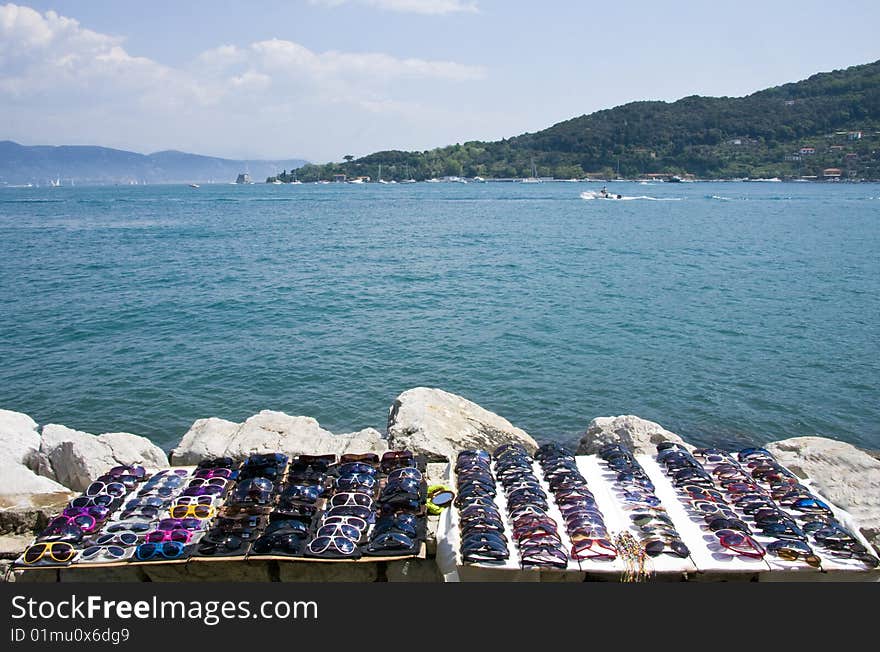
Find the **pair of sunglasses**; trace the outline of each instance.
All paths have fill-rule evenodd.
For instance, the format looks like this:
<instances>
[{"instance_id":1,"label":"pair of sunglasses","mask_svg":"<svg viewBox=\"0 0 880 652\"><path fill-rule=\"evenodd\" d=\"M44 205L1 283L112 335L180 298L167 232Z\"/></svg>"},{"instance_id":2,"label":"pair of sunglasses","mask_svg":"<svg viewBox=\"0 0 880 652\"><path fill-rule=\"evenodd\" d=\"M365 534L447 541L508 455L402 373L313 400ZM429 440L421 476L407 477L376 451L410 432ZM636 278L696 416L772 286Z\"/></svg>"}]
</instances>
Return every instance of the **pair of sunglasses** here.
<instances>
[{"instance_id":1,"label":"pair of sunglasses","mask_svg":"<svg viewBox=\"0 0 880 652\"><path fill-rule=\"evenodd\" d=\"M57 541L54 542L48 542L36 543L28 547L25 551L22 558L24 563L29 564L36 564L42 560L60 563L66 563L72 560L77 552L70 543Z\"/></svg>"},{"instance_id":2,"label":"pair of sunglasses","mask_svg":"<svg viewBox=\"0 0 880 652\"><path fill-rule=\"evenodd\" d=\"M178 559L184 556L186 548L182 542L176 541L166 541L161 543L146 542L139 545L135 548L134 557L138 560L143 561L147 561L159 559L170 560Z\"/></svg>"},{"instance_id":3,"label":"pair of sunglasses","mask_svg":"<svg viewBox=\"0 0 880 652\"><path fill-rule=\"evenodd\" d=\"M122 560L130 557L132 553L130 548L120 546L119 545L95 545L87 547L80 552L79 557L79 561L93 561L97 560L116 561Z\"/></svg>"},{"instance_id":4,"label":"pair of sunglasses","mask_svg":"<svg viewBox=\"0 0 880 652\"><path fill-rule=\"evenodd\" d=\"M267 554L276 553L292 555L300 555L303 549L304 535L297 532L275 532L265 534L254 541L252 547L253 552L257 554Z\"/></svg>"}]
</instances>

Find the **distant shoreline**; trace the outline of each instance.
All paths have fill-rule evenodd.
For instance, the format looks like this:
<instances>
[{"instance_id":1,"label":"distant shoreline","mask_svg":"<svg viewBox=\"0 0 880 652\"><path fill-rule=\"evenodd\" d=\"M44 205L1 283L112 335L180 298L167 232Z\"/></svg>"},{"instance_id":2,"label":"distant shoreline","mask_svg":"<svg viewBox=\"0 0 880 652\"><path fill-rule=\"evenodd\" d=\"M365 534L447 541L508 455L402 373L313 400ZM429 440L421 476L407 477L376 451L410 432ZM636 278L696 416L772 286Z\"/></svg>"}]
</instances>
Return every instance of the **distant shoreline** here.
<instances>
[{"instance_id":1,"label":"distant shoreline","mask_svg":"<svg viewBox=\"0 0 880 652\"><path fill-rule=\"evenodd\" d=\"M471 184L480 185L485 183L494 184L520 184L529 185L543 183L561 184L566 183L581 183L602 184L629 183L649 185L671 185L697 183L789 183L802 183L832 185L844 184L849 185L880 183L880 179L818 179L796 178L767 179L759 178L754 179L742 178L690 179L679 182L637 178L625 179L620 178L610 179L596 178L568 179L541 178L536 181L516 178L486 178L479 181L468 179L452 180L446 179L426 180L415 180L419 184L437 183L466 185ZM80 181L75 181L73 185L64 185L56 186L32 184L8 184L0 182L0 190L23 190L87 188L131 188L154 187L192 187L193 182L208 187L286 185L352 185L351 181L335 181L327 180L302 182L298 184L287 182L276 184L272 182L256 182L245 184L237 184L233 182L216 182L199 180L187 181L153 183L149 184L107 183ZM410 185L414 183L385 182L371 181L353 182L371 185Z\"/></svg>"}]
</instances>

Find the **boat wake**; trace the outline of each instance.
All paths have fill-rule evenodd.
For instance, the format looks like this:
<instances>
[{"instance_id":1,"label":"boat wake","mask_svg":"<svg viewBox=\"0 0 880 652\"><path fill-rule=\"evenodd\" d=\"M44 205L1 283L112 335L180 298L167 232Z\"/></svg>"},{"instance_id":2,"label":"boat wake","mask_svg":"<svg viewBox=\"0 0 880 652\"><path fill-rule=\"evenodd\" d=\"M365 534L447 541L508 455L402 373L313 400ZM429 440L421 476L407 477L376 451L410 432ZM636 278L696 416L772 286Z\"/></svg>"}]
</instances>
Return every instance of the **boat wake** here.
<instances>
[{"instance_id":1,"label":"boat wake","mask_svg":"<svg viewBox=\"0 0 880 652\"><path fill-rule=\"evenodd\" d=\"M611 193L606 195L595 191L585 191L580 194L580 198L584 200L626 201L640 200L653 201L679 201L683 198L663 197L655 197L643 195L639 196L628 196Z\"/></svg>"}]
</instances>

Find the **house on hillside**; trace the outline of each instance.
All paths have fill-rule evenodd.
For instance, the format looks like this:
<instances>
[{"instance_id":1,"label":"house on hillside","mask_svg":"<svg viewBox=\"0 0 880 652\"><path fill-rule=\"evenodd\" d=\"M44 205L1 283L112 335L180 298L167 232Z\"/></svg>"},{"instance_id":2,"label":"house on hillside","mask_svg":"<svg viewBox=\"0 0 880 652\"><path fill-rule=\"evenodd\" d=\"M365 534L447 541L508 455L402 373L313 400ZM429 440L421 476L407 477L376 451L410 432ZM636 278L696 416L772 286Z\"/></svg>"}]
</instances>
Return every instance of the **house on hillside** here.
<instances>
[{"instance_id":1,"label":"house on hillside","mask_svg":"<svg viewBox=\"0 0 880 652\"><path fill-rule=\"evenodd\" d=\"M823 170L822 176L826 179L839 179L842 175L842 170L838 168L828 168Z\"/></svg>"},{"instance_id":2,"label":"house on hillside","mask_svg":"<svg viewBox=\"0 0 880 652\"><path fill-rule=\"evenodd\" d=\"M809 155L815 155L816 151L814 147L806 146L800 148L799 153L804 156Z\"/></svg>"},{"instance_id":3,"label":"house on hillside","mask_svg":"<svg viewBox=\"0 0 880 652\"><path fill-rule=\"evenodd\" d=\"M856 140L860 140L862 137L862 132L860 131L853 131L848 133L848 139L853 141Z\"/></svg>"}]
</instances>

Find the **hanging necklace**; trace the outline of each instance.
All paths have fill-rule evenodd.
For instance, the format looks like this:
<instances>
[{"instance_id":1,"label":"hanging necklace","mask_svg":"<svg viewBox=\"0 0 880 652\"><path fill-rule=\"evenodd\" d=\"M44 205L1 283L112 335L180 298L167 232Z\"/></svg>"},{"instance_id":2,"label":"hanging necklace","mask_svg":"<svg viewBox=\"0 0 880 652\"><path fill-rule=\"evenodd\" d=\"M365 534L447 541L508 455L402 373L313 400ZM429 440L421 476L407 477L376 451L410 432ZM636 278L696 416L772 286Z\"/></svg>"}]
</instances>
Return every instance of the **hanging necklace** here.
<instances>
[{"instance_id":1,"label":"hanging necklace","mask_svg":"<svg viewBox=\"0 0 880 652\"><path fill-rule=\"evenodd\" d=\"M614 536L614 543L626 565L626 570L621 579L622 582L641 582L646 580L650 576L650 571L646 571L645 566L646 554L644 549L635 537L628 532L622 532Z\"/></svg>"}]
</instances>

